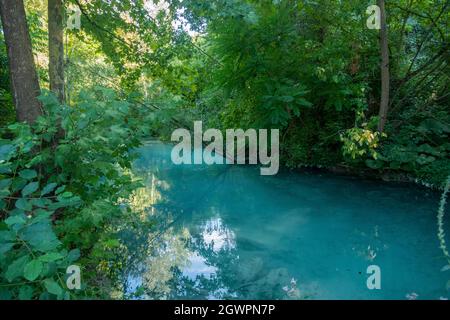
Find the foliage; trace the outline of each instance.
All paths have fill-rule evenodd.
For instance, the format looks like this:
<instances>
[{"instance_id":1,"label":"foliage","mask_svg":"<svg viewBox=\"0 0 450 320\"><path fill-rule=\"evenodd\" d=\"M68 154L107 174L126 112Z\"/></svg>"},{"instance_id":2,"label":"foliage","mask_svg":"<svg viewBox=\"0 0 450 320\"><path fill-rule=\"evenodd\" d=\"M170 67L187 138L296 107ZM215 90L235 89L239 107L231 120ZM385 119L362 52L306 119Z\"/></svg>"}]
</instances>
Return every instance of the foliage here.
<instances>
[{"instance_id":1,"label":"foliage","mask_svg":"<svg viewBox=\"0 0 450 320\"><path fill-rule=\"evenodd\" d=\"M0 210L0 295L5 298L54 298L103 297L111 292L108 278L113 276L114 255L122 247L116 236L118 226L135 218L126 200L140 185L130 174L133 152L144 136L157 136L167 140L174 128L187 127L195 120L202 120L207 128L279 128L281 133L281 160L286 167L295 168L303 166L332 167L344 165L359 169L370 168L381 173L388 171L404 174L439 187L450 173L450 119L448 87L448 0L420 1L401 0L386 3L388 14L391 81L391 99L385 135L375 131L379 106L380 86L378 31L365 28L367 3L356 0L341 1L333 0L302 1L298 0L169 0L165 1L99 0L69 0L66 5L79 5L82 11L81 30L65 30L67 105L60 105L51 94L45 93L41 97L46 113L32 126L14 122L15 114L9 83L7 56L2 31L0 38L0 128ZM28 0L26 4L27 17L41 88L48 87L48 61L46 9L45 1ZM74 262L83 266L83 290L77 292L65 290L65 269Z\"/></svg>"},{"instance_id":2,"label":"foliage","mask_svg":"<svg viewBox=\"0 0 450 320\"><path fill-rule=\"evenodd\" d=\"M0 119L0 127L5 125L14 121L15 117L15 113L14 106L12 100L12 96L10 90L9 76L8 71L8 61L6 51L6 47L3 39L3 35L4 34L0 33L0 109L2 116Z\"/></svg>"},{"instance_id":3,"label":"foliage","mask_svg":"<svg viewBox=\"0 0 450 320\"><path fill-rule=\"evenodd\" d=\"M97 278L97 266L110 255L115 245L113 222L115 218L125 219L127 213L118 204L140 185L139 181L134 181L127 170L131 165L133 154L130 150L139 145L141 136L147 132L140 121L145 119L141 110L136 105L117 99L113 91L97 87L94 91L81 93L76 109L60 106L53 95L46 94L41 97L46 113L32 127L18 123L9 125L8 129L15 138L1 141L0 150L0 179L1 192L0 208L3 219L1 223L1 268L0 277L3 297L68 299L74 294L65 289L65 268L76 260L83 268L84 284ZM58 140L58 122L66 135ZM103 294L100 287L97 292L84 292L90 296Z\"/></svg>"},{"instance_id":4,"label":"foliage","mask_svg":"<svg viewBox=\"0 0 450 320\"><path fill-rule=\"evenodd\" d=\"M448 30L444 22L449 12L445 1L414 3L406 0L387 4L391 55L391 101L386 137L382 138L375 130L373 123L378 114L380 89L378 33L365 27L367 4L356 1L250 1L242 0L230 1L218 0L205 2L193 0L179 5L186 9L185 16L193 27L203 34L209 54L219 62L214 63L204 56L203 61L211 67L211 74L204 75L210 80L199 87L199 96L192 114L202 114L208 124L223 128L238 127L276 127L282 131L282 162L289 167L308 166L333 166L344 164L359 168L367 166L373 169L401 172L439 187L450 170L448 151L448 83L445 76L448 72Z\"/></svg>"}]
</instances>

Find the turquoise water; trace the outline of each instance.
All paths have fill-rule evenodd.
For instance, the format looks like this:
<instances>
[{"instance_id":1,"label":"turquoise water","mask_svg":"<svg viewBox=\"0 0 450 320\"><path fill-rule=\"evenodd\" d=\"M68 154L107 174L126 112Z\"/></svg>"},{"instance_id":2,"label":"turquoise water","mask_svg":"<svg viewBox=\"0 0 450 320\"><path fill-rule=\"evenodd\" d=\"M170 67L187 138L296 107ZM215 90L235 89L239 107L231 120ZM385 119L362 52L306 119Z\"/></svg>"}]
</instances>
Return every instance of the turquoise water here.
<instances>
[{"instance_id":1,"label":"turquoise water","mask_svg":"<svg viewBox=\"0 0 450 320\"><path fill-rule=\"evenodd\" d=\"M122 281L129 297L145 299L405 299L442 299L450 296L446 288L450 272L440 271L446 264L439 247L436 234L436 214L440 194L411 185L387 183L344 177L321 173L302 173L282 172L275 176L260 176L258 167L221 165L211 166L186 165L174 166L170 159L171 146L152 141L139 150L140 156L133 169L135 174L145 180L146 188L139 191L134 198L133 204L142 211L138 225L123 231L122 236L127 246L127 257ZM381 290L369 290L366 283L368 276L367 267L371 265L378 265L381 271Z\"/></svg>"}]
</instances>

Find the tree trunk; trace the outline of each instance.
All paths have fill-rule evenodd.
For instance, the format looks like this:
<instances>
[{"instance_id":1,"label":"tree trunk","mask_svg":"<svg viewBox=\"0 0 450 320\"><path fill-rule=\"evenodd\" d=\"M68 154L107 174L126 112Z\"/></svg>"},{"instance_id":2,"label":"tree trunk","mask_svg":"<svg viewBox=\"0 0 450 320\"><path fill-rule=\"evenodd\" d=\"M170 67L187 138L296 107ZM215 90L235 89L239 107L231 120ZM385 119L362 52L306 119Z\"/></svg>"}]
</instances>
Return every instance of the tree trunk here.
<instances>
[{"instance_id":1,"label":"tree trunk","mask_svg":"<svg viewBox=\"0 0 450 320\"><path fill-rule=\"evenodd\" d=\"M10 76L12 90L18 121L25 121L31 124L42 114L41 105L37 98L40 94L40 88L38 78L35 67L30 38L23 1L24 0L0 0L0 12L8 55Z\"/></svg>"},{"instance_id":2,"label":"tree trunk","mask_svg":"<svg viewBox=\"0 0 450 320\"><path fill-rule=\"evenodd\" d=\"M381 99L380 103L379 116L378 131L383 133L386 124L388 111L389 101L390 84L389 63L388 33L386 20L385 1L383 0L378 0L378 6L380 7L381 21L380 39L381 57Z\"/></svg>"},{"instance_id":3,"label":"tree trunk","mask_svg":"<svg viewBox=\"0 0 450 320\"><path fill-rule=\"evenodd\" d=\"M64 80L64 50L63 37L64 33L63 22L63 4L62 0L48 0L48 24L49 46L49 71L50 89L58 98L61 103L64 103L65 99Z\"/></svg>"}]
</instances>

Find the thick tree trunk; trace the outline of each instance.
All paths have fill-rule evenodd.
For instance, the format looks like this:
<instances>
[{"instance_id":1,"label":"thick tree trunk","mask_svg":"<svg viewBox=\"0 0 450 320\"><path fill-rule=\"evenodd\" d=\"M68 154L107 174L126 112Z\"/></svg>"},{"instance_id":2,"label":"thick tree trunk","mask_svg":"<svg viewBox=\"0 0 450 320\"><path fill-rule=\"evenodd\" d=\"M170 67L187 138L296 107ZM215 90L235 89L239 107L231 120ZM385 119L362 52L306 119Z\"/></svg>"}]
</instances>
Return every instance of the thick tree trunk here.
<instances>
[{"instance_id":1,"label":"thick tree trunk","mask_svg":"<svg viewBox=\"0 0 450 320\"><path fill-rule=\"evenodd\" d=\"M384 0L378 0L378 6L380 7L381 19L380 41L381 55L381 99L380 103L379 116L378 131L383 133L386 124L388 111L389 102L390 84L389 61L388 34L386 19L385 2Z\"/></svg>"},{"instance_id":2,"label":"thick tree trunk","mask_svg":"<svg viewBox=\"0 0 450 320\"><path fill-rule=\"evenodd\" d=\"M64 53L63 36L64 32L63 23L63 4L62 0L48 0L48 23L49 45L49 69L50 89L58 98L61 103L64 103L65 99L64 80Z\"/></svg>"},{"instance_id":3,"label":"thick tree trunk","mask_svg":"<svg viewBox=\"0 0 450 320\"><path fill-rule=\"evenodd\" d=\"M30 37L27 24L23 0L0 0L0 11L6 45L7 47L12 91L18 120L33 123L42 112L40 103L37 98L40 94L40 88L34 62Z\"/></svg>"}]
</instances>

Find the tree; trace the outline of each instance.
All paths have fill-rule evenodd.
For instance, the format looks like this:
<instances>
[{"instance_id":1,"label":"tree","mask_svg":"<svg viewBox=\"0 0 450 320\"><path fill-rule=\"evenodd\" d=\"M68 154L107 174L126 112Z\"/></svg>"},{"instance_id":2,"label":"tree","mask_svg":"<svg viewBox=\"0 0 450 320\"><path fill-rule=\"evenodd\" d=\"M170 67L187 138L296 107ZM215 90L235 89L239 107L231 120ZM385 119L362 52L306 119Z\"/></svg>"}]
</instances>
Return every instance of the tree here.
<instances>
[{"instance_id":1,"label":"tree","mask_svg":"<svg viewBox=\"0 0 450 320\"><path fill-rule=\"evenodd\" d=\"M381 99L380 103L379 116L378 131L383 132L387 120L387 116L389 103L390 79L389 64L389 56L388 39L386 17L385 4L385 0L378 0L378 5L380 8L380 21L381 25L380 36L381 63Z\"/></svg>"},{"instance_id":2,"label":"tree","mask_svg":"<svg viewBox=\"0 0 450 320\"><path fill-rule=\"evenodd\" d=\"M7 47L11 85L18 120L33 123L42 112L40 103L37 98L40 94L40 88L34 62L32 51L31 42L27 24L23 0L17 0L13 1L7 0L0 0L0 11L5 41Z\"/></svg>"},{"instance_id":3,"label":"tree","mask_svg":"<svg viewBox=\"0 0 450 320\"><path fill-rule=\"evenodd\" d=\"M64 32L63 25L63 4L62 0L48 0L48 23L49 45L49 70L50 90L55 93L61 103L65 102L64 77L64 53L63 36Z\"/></svg>"}]
</instances>

